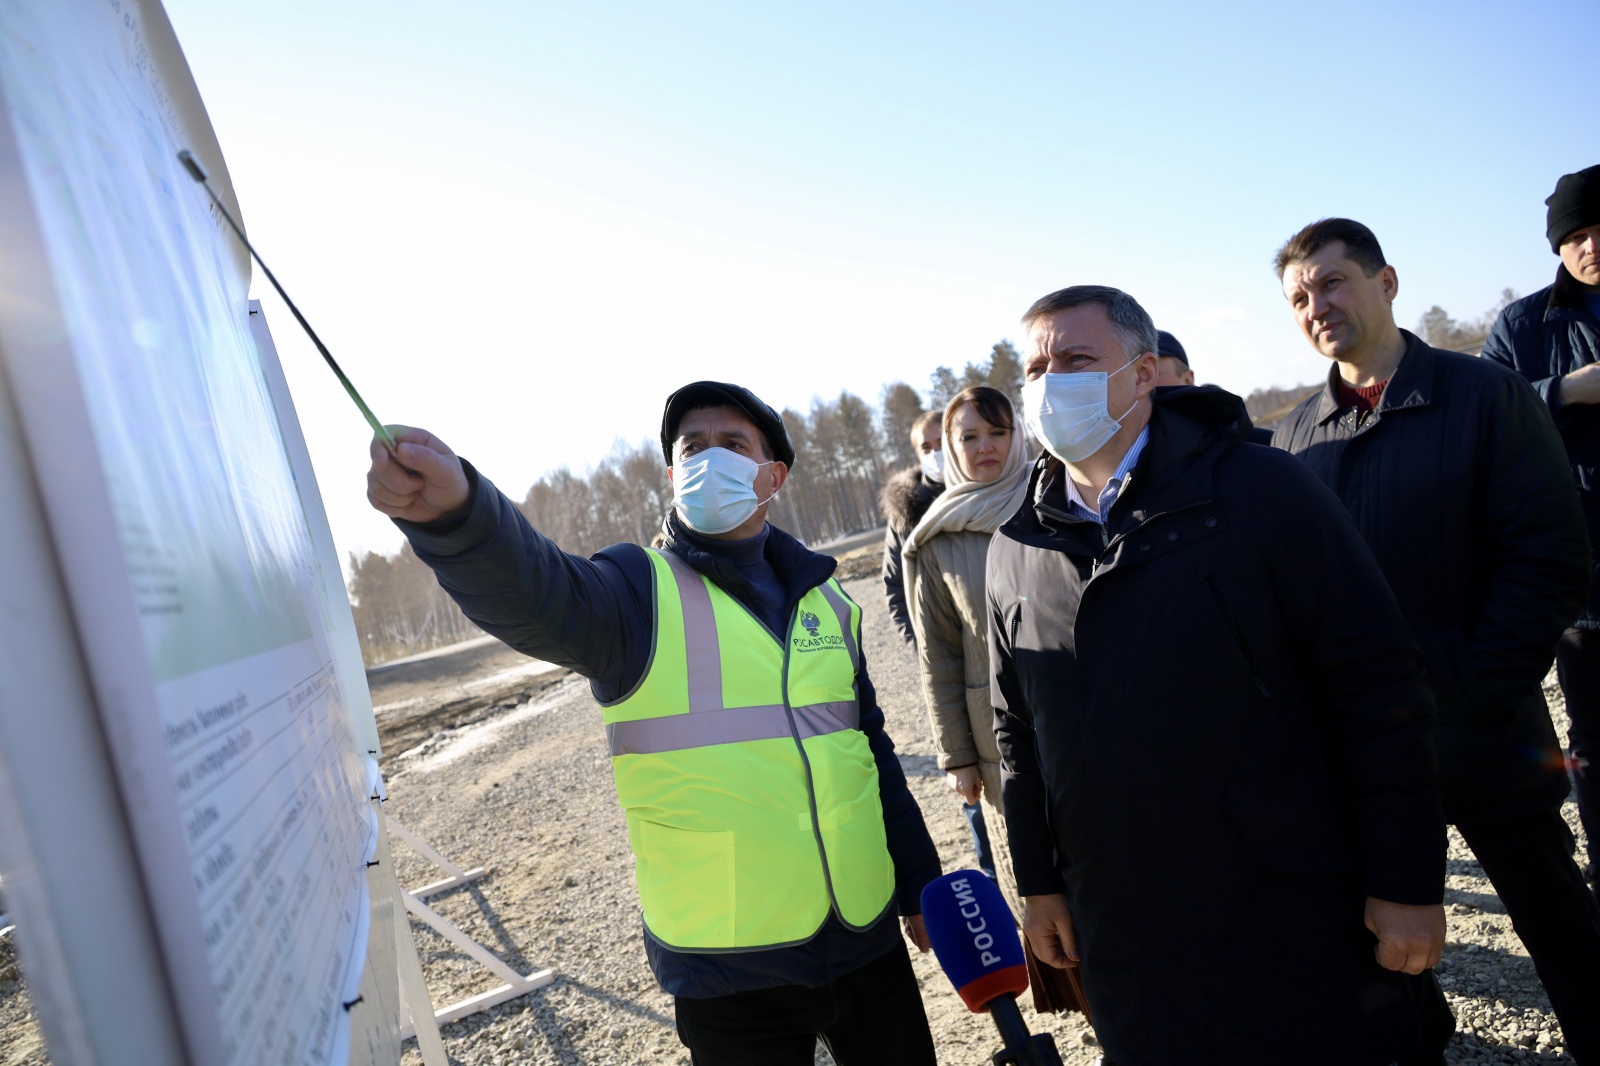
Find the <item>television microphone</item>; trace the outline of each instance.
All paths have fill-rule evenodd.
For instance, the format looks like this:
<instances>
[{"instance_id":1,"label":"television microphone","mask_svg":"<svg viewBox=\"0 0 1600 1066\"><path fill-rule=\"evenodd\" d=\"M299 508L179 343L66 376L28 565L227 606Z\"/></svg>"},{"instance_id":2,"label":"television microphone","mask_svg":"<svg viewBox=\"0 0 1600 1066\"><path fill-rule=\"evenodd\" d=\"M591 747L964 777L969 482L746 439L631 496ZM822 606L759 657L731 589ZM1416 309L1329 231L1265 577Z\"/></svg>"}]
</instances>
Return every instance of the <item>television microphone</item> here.
<instances>
[{"instance_id":1,"label":"television microphone","mask_svg":"<svg viewBox=\"0 0 1600 1066\"><path fill-rule=\"evenodd\" d=\"M990 1059L995 1066L1062 1066L1060 1055L1050 1034L1030 1034L1015 1000L1029 985L1026 962L1013 917L1000 891L982 872L960 871L939 877L922 891L922 908L928 937L938 960L964 1002L974 1013L989 1013L998 1028L1004 1047Z\"/></svg>"}]
</instances>

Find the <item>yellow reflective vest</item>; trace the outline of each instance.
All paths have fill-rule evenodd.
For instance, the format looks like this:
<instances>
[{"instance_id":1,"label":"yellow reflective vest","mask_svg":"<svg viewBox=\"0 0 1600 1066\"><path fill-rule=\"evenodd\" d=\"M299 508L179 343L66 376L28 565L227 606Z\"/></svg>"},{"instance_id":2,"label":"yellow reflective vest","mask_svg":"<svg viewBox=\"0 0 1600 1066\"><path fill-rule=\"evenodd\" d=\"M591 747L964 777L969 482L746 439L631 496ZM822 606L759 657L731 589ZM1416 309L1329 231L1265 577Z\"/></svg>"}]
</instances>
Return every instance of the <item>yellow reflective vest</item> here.
<instances>
[{"instance_id":1,"label":"yellow reflective vest","mask_svg":"<svg viewBox=\"0 0 1600 1066\"><path fill-rule=\"evenodd\" d=\"M653 647L645 674L631 692L603 709L616 786L626 817L646 929L663 945L683 952L743 951L802 943L815 935L832 911L850 928L867 928L880 918L892 901L894 870L887 846L875 760L862 731L855 679L859 667L860 611L832 578L805 594L791 616L786 641L780 642L748 609L671 553L651 551L655 601Z\"/></svg>"}]
</instances>

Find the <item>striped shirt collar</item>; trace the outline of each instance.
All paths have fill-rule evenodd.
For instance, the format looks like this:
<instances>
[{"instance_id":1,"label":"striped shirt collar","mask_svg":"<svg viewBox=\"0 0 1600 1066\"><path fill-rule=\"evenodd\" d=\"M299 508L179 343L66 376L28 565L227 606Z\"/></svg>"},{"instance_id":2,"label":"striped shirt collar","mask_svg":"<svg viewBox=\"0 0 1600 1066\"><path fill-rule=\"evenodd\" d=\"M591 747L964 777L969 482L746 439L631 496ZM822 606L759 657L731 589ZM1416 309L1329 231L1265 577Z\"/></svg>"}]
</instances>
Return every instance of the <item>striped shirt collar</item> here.
<instances>
[{"instance_id":1,"label":"striped shirt collar","mask_svg":"<svg viewBox=\"0 0 1600 1066\"><path fill-rule=\"evenodd\" d=\"M1098 510L1089 507L1083 500L1078 488L1067 471L1063 471L1069 512L1075 516L1103 524L1104 518L1120 494L1130 471L1136 464L1148 440L1149 428L1148 423L1141 431L1098 496Z\"/></svg>"}]
</instances>

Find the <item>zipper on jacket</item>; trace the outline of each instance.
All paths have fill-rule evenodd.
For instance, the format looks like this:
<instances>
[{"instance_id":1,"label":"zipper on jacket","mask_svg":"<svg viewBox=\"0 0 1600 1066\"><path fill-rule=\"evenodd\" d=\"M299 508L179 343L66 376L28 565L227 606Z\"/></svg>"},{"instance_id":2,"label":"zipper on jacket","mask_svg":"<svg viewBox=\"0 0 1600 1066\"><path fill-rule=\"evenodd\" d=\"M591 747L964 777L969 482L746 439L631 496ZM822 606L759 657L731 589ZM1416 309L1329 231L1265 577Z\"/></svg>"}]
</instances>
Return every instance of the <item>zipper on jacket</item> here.
<instances>
[{"instance_id":1,"label":"zipper on jacket","mask_svg":"<svg viewBox=\"0 0 1600 1066\"><path fill-rule=\"evenodd\" d=\"M1061 511L1045 503L1035 504L1035 510L1049 517L1058 523L1067 524L1088 521Z\"/></svg>"},{"instance_id":2,"label":"zipper on jacket","mask_svg":"<svg viewBox=\"0 0 1600 1066\"><path fill-rule=\"evenodd\" d=\"M795 721L790 701L788 677L792 641L786 640L783 645L783 654L781 686L783 704L791 736L795 743L804 769L808 802L814 837L821 861L831 910L847 928L852 928L844 918L836 897L824 841L820 828L820 818L815 792L813 772ZM791 611L787 631L792 634L798 611L797 603Z\"/></svg>"},{"instance_id":3,"label":"zipper on jacket","mask_svg":"<svg viewBox=\"0 0 1600 1066\"><path fill-rule=\"evenodd\" d=\"M1229 631L1230 637L1243 658L1255 686L1264 698L1271 699L1271 694L1260 675L1257 664L1248 642L1234 614L1229 608L1213 578L1208 574L1204 579L1204 583L1215 607Z\"/></svg>"},{"instance_id":4,"label":"zipper on jacket","mask_svg":"<svg viewBox=\"0 0 1600 1066\"><path fill-rule=\"evenodd\" d=\"M1016 613L1015 613L1011 621L1010 628L1010 638L1009 649L1014 658L1015 655L1016 643L1017 634L1020 622L1020 616L1022 612L1022 603L1018 602Z\"/></svg>"},{"instance_id":5,"label":"zipper on jacket","mask_svg":"<svg viewBox=\"0 0 1600 1066\"><path fill-rule=\"evenodd\" d=\"M1124 540L1136 532L1149 529L1153 524L1172 515L1194 510L1207 505L1212 501L1208 500L1187 504L1168 511L1159 512L1141 521L1133 530L1113 536L1109 535L1109 525L1102 525L1102 531L1105 550L1096 561L1097 565L1103 562L1112 545Z\"/></svg>"}]
</instances>

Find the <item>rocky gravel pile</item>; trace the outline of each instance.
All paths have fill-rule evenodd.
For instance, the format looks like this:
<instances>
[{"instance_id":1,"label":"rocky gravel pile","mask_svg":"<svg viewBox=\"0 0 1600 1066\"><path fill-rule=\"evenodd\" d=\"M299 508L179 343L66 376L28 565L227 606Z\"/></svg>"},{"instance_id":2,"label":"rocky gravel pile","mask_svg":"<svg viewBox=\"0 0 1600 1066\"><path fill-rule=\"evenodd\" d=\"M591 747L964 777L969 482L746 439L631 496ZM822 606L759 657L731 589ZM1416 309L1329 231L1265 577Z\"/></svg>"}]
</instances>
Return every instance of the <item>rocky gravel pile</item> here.
<instances>
[{"instance_id":1,"label":"rocky gravel pile","mask_svg":"<svg viewBox=\"0 0 1600 1066\"><path fill-rule=\"evenodd\" d=\"M33 1015L30 1001L18 965L12 936L0 937L0 1064L7 1066L44 1066L48 1061L42 1038Z\"/></svg>"},{"instance_id":2,"label":"rocky gravel pile","mask_svg":"<svg viewBox=\"0 0 1600 1066\"><path fill-rule=\"evenodd\" d=\"M610 778L599 714L583 680L567 674L517 706L436 733L405 753L392 747L385 759L390 814L459 865L490 867L487 878L433 898L434 907L522 973L553 966L559 975L549 987L444 1028L446 1047L455 1066L687 1064L689 1058L674 1034L672 1000L657 987L645 964L626 836ZM1447 901L1449 940L1439 974L1459 1021L1448 1062L1514 1064L1567 1062L1558 1027L1533 968L1492 889L1460 838L1452 832ZM935 767L914 662L890 625L870 548L846 560L846 588L864 608L865 653L901 756L947 870L972 865L961 808ZM955 1066L986 1064L998 1045L989 1019L968 1013L929 955L914 960L942 1062ZM412 923L434 1003L440 1008L497 986L498 981L429 928ZM8 946L0 941L0 1065L46 1062ZM1090 1066L1099 1052L1080 1015L1036 1016L1024 1006L1031 1027L1052 1032L1068 1066ZM396 840L394 847L400 883L413 887L439 879L439 871ZM1552 682L1546 689L1564 735L1565 710ZM421 1066L414 1042L403 1053L405 1066ZM1577 829L1575 809L1569 802L1566 815Z\"/></svg>"}]
</instances>

